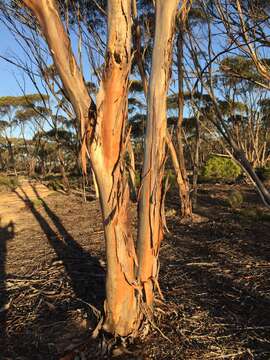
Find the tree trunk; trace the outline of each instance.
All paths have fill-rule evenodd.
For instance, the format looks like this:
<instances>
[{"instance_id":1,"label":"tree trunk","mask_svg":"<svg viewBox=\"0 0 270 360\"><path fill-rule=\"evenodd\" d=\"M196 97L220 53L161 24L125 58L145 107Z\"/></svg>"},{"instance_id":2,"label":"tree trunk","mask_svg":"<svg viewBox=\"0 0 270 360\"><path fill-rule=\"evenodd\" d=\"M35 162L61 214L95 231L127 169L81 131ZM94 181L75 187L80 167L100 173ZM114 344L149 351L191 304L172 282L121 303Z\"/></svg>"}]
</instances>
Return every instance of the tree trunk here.
<instances>
[{"instance_id":1,"label":"tree trunk","mask_svg":"<svg viewBox=\"0 0 270 360\"><path fill-rule=\"evenodd\" d=\"M190 196L189 183L186 169L184 153L184 146L182 136L183 117L184 107L184 92L183 88L184 84L183 51L184 45L184 17L181 13L179 21L179 32L177 41L178 49L178 92L178 112L177 133L176 131L178 150L179 167L178 171L182 174L176 173L177 178L181 178L182 182L178 182L179 190L179 194L181 202L181 215L182 219L188 220L192 219L192 204Z\"/></svg>"},{"instance_id":2,"label":"tree trunk","mask_svg":"<svg viewBox=\"0 0 270 360\"><path fill-rule=\"evenodd\" d=\"M197 195L198 185L199 165L200 160L199 156L201 140L201 135L199 118L197 116L196 119L196 135L195 152L193 162L193 168L192 187L192 191L193 189L192 196L193 206L195 207L197 203Z\"/></svg>"},{"instance_id":3,"label":"tree trunk","mask_svg":"<svg viewBox=\"0 0 270 360\"><path fill-rule=\"evenodd\" d=\"M158 257L160 245L163 235L162 210L162 199L163 195L162 186L165 158L165 148L167 125L167 113L166 102L169 83L171 63L173 38L175 22L175 16L178 4L178 0L156 0L156 8L155 31L154 45L152 57L152 65L150 81L148 93L148 119L145 139L144 158L141 189L139 200L139 219L138 242L138 254L139 260L138 275L138 279L143 289L146 304L151 308L153 303L153 291L156 284L157 286L158 268Z\"/></svg>"},{"instance_id":4,"label":"tree trunk","mask_svg":"<svg viewBox=\"0 0 270 360\"><path fill-rule=\"evenodd\" d=\"M60 170L64 187L66 192L69 193L70 191L70 186L68 178L66 173L64 160L60 145L59 143L58 145L58 158L60 166Z\"/></svg>"},{"instance_id":5,"label":"tree trunk","mask_svg":"<svg viewBox=\"0 0 270 360\"><path fill-rule=\"evenodd\" d=\"M188 221L192 219L192 208L189 193L189 187L187 187L188 183L185 179L183 175L183 168L181 168L180 156L179 158L178 156L175 147L171 138L169 134L167 134L167 143L171 156L172 162L176 175L176 180L178 185L180 200L181 198L181 213L182 221Z\"/></svg>"},{"instance_id":6,"label":"tree trunk","mask_svg":"<svg viewBox=\"0 0 270 360\"><path fill-rule=\"evenodd\" d=\"M114 334L124 336L128 335L135 331L138 325L139 309L135 292L136 285L134 266L136 262L136 256L133 242L129 226L128 214L129 192L128 181L123 163L126 146L124 139L127 114L127 101L128 77L131 65L130 43L131 39L131 0L108 0L108 37L106 63L96 105L92 101L89 95L82 76L71 49L70 42L62 23L54 0L24 0L24 2L37 16L42 31L46 39L58 72L81 127L81 134L83 146L82 159L84 169L85 167L86 146L90 155L92 167L98 184L105 234L107 262L106 295L105 311L106 315L104 329Z\"/></svg>"},{"instance_id":7,"label":"tree trunk","mask_svg":"<svg viewBox=\"0 0 270 360\"><path fill-rule=\"evenodd\" d=\"M264 204L269 208L270 208L270 194L263 183L259 178L250 163L247 159L244 152L238 149L233 142L233 156L235 160L239 163L242 168L247 174L256 188Z\"/></svg>"},{"instance_id":8,"label":"tree trunk","mask_svg":"<svg viewBox=\"0 0 270 360\"><path fill-rule=\"evenodd\" d=\"M93 184L94 186L96 199L99 199L99 191L97 182L95 174L93 170L91 169Z\"/></svg>"},{"instance_id":9,"label":"tree trunk","mask_svg":"<svg viewBox=\"0 0 270 360\"><path fill-rule=\"evenodd\" d=\"M35 176L36 168L37 159L33 157L32 158L30 154L28 154L30 157L29 162L28 173L30 177L34 177Z\"/></svg>"},{"instance_id":10,"label":"tree trunk","mask_svg":"<svg viewBox=\"0 0 270 360\"><path fill-rule=\"evenodd\" d=\"M6 140L8 145L9 161L9 165L8 167L9 169L12 168L16 175L16 163L14 153L13 147L12 143L10 139L6 137Z\"/></svg>"},{"instance_id":11,"label":"tree trunk","mask_svg":"<svg viewBox=\"0 0 270 360\"><path fill-rule=\"evenodd\" d=\"M185 163L183 147L182 134L183 112L184 103L183 88L183 33L184 29L183 28L184 18L186 13L181 12L182 17L180 21L180 25L178 41L178 62L179 84L179 91L178 102L179 108L177 132L177 142L178 152L176 149L170 137L166 137L167 144L171 155L174 168L176 175L179 192L179 195L181 203L181 217L186 220L190 220L192 217L192 204L190 196L189 185ZM134 31L134 44L136 48L135 56L142 83L145 96L147 98L148 89L147 76L144 67L141 48L141 31L137 14L136 1L133 0Z\"/></svg>"},{"instance_id":12,"label":"tree trunk","mask_svg":"<svg viewBox=\"0 0 270 360\"><path fill-rule=\"evenodd\" d=\"M0 170L3 171L4 171L5 167L6 167L2 154L2 150L0 150L0 166L1 166Z\"/></svg>"}]
</instances>

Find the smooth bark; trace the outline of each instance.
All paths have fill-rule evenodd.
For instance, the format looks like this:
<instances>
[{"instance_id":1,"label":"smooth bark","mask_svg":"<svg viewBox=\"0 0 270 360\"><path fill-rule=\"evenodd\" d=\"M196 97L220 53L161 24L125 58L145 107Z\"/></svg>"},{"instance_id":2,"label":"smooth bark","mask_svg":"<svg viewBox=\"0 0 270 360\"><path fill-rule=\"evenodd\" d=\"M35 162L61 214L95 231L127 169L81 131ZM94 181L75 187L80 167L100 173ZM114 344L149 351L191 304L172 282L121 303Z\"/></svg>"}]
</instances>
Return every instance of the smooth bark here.
<instances>
[{"instance_id":1,"label":"smooth bark","mask_svg":"<svg viewBox=\"0 0 270 360\"><path fill-rule=\"evenodd\" d=\"M166 102L170 76L173 38L175 22L175 18L178 2L178 0L168 0L165 2L161 0L156 0L155 34L152 58L152 66L148 94L148 119L145 140L144 159L142 175L142 180L139 203L138 257L139 259L138 279L143 289L144 299L148 306L151 307L153 303L153 292L155 285L158 285L158 257L160 245L163 237L162 208L162 201L163 195L162 186L165 158L165 149L167 126L167 113Z\"/></svg>"},{"instance_id":2,"label":"smooth bark","mask_svg":"<svg viewBox=\"0 0 270 360\"><path fill-rule=\"evenodd\" d=\"M178 105L179 112L178 115L178 119L176 135L177 139L177 148L170 137L166 137L168 147L172 160L173 166L175 171L181 204L181 217L184 219L192 219L192 204L190 196L189 185L185 163L183 146L182 135L183 111L184 106L183 81L184 75L183 68L183 22L185 21L186 11L186 3L183 3L183 7L180 15L181 19L180 22L182 26L180 26L177 44L178 44L178 72L179 76L178 81L179 88ZM137 15L136 1L134 0L133 2L134 32L133 30L134 45L136 49L135 56L138 68L141 78L145 97L147 98L148 90L148 83L143 61L141 45L141 31Z\"/></svg>"},{"instance_id":3,"label":"smooth bark","mask_svg":"<svg viewBox=\"0 0 270 360\"><path fill-rule=\"evenodd\" d=\"M192 218L192 204L190 196L189 184L186 167L184 153L184 146L182 136L183 127L184 101L184 70L183 65L184 51L184 18L181 13L179 21L179 32L177 42L178 48L178 52L177 56L178 60L178 114L177 129L176 133L178 150L178 158L179 168L176 172L177 179L182 181L178 181L179 195L181 202L181 217L186 220Z\"/></svg>"}]
</instances>

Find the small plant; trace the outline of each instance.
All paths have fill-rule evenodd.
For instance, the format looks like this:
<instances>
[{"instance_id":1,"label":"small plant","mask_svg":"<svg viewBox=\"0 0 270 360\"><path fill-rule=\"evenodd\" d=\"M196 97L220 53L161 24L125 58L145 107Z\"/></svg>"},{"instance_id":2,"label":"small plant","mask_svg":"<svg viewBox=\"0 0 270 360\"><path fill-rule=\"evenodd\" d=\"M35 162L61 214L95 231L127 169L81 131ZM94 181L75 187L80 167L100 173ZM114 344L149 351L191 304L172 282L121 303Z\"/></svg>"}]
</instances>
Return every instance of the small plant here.
<instances>
[{"instance_id":1,"label":"small plant","mask_svg":"<svg viewBox=\"0 0 270 360\"><path fill-rule=\"evenodd\" d=\"M244 199L242 193L240 191L236 190L232 190L229 194L229 195L227 199L228 203L232 209L235 209L240 208L243 203Z\"/></svg>"},{"instance_id":2,"label":"small plant","mask_svg":"<svg viewBox=\"0 0 270 360\"><path fill-rule=\"evenodd\" d=\"M64 187L61 181L56 179L52 180L49 181L47 186L49 187L47 188L53 189L55 191L64 190Z\"/></svg>"},{"instance_id":3,"label":"small plant","mask_svg":"<svg viewBox=\"0 0 270 360\"><path fill-rule=\"evenodd\" d=\"M34 207L40 207L43 203L42 199L37 199L39 198L35 199L31 201L31 205Z\"/></svg>"},{"instance_id":4,"label":"small plant","mask_svg":"<svg viewBox=\"0 0 270 360\"><path fill-rule=\"evenodd\" d=\"M4 190L14 190L18 187L19 183L19 181L17 177L15 176L11 176L1 175L0 178L0 188Z\"/></svg>"},{"instance_id":5,"label":"small plant","mask_svg":"<svg viewBox=\"0 0 270 360\"><path fill-rule=\"evenodd\" d=\"M234 181L241 175L242 171L239 165L238 165L230 158L217 155L210 156L205 165L202 172L202 176L205 181L222 181L229 182Z\"/></svg>"}]
</instances>

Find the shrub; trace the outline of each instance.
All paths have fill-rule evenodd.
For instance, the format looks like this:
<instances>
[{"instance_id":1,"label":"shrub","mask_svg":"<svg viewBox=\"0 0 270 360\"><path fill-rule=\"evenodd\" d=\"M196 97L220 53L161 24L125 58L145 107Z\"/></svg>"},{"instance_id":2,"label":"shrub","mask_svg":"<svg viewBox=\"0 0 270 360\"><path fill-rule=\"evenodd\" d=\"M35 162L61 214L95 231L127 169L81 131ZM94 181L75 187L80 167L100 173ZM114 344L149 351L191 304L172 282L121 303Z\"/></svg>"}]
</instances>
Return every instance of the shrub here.
<instances>
[{"instance_id":1,"label":"shrub","mask_svg":"<svg viewBox=\"0 0 270 360\"><path fill-rule=\"evenodd\" d=\"M216 180L230 181L234 181L238 177L241 175L242 171L239 165L236 164L233 160L229 158L216 155L211 155L213 156L210 156L205 165L203 169L202 174L204 180L212 180L218 181Z\"/></svg>"},{"instance_id":2,"label":"shrub","mask_svg":"<svg viewBox=\"0 0 270 360\"><path fill-rule=\"evenodd\" d=\"M244 200L243 196L241 192L237 190L231 190L228 196L227 200L231 208L235 209L240 208Z\"/></svg>"},{"instance_id":3,"label":"shrub","mask_svg":"<svg viewBox=\"0 0 270 360\"><path fill-rule=\"evenodd\" d=\"M19 184L18 178L16 176L12 176L0 175L0 189L7 190L15 190L16 188Z\"/></svg>"},{"instance_id":4,"label":"shrub","mask_svg":"<svg viewBox=\"0 0 270 360\"><path fill-rule=\"evenodd\" d=\"M54 179L55 180L50 180L47 185L48 187L49 188L55 191L64 190L64 186L60 180Z\"/></svg>"}]
</instances>

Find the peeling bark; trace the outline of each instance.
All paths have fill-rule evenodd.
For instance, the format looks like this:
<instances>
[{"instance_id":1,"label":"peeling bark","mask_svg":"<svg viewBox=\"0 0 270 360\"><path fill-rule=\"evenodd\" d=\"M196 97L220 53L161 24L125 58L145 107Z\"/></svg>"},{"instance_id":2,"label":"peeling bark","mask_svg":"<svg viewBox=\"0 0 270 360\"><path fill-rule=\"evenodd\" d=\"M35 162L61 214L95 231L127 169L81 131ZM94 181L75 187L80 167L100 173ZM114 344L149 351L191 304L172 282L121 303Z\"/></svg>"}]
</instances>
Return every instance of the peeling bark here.
<instances>
[{"instance_id":1,"label":"peeling bark","mask_svg":"<svg viewBox=\"0 0 270 360\"><path fill-rule=\"evenodd\" d=\"M143 289L145 303L151 308L153 301L153 291L157 281L159 265L158 260L159 249L163 236L162 211L162 186L165 158L165 147L167 127L166 116L166 101L170 75L173 37L178 0L168 0L165 2L161 0L156 0L156 7L155 33L150 82L148 92L148 119L145 140L144 158L141 189L139 203L138 256L139 260L138 275L138 279Z\"/></svg>"},{"instance_id":2,"label":"peeling bark","mask_svg":"<svg viewBox=\"0 0 270 360\"><path fill-rule=\"evenodd\" d=\"M86 146L90 155L91 163L98 185L105 232L107 263L106 294L105 311L106 315L104 329L114 334L124 336L129 335L137 329L138 325L139 313L136 292L136 283L134 267L137 261L133 241L129 227L128 213L129 195L128 180L123 162L127 144L124 139L127 108L128 77L131 64L131 0L108 0L108 36L106 64L97 98L96 107L89 95L82 76L71 49L70 41L62 23L54 0L23 0L26 6L33 11L37 18L43 34L46 39L59 74L69 99L72 104L78 120L81 126L81 134L84 151ZM82 155L83 166L85 169L85 151Z\"/></svg>"},{"instance_id":3,"label":"peeling bark","mask_svg":"<svg viewBox=\"0 0 270 360\"><path fill-rule=\"evenodd\" d=\"M103 76L100 90L97 97L97 129L101 148L102 160L97 163L93 162L94 169L99 187L100 199L103 212L106 242L107 258L108 265L107 269L106 292L107 296L106 303L106 319L104 327L107 331L124 336L133 332L138 322L138 309L137 298L135 293L136 283L134 266L137 262L134 245L130 229L128 216L129 194L128 177L125 171L124 160L128 139L124 139L127 114L128 77L131 64L131 7L130 0L111 0L108 4L108 37L106 67Z\"/></svg>"}]
</instances>

